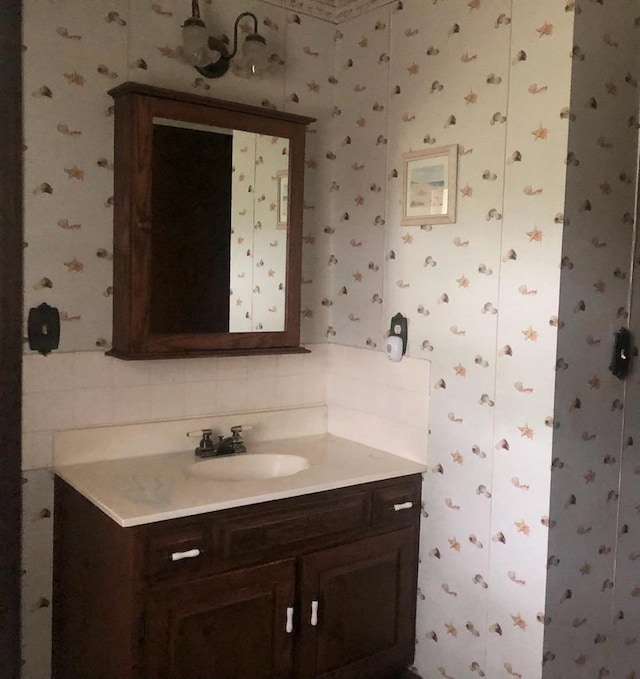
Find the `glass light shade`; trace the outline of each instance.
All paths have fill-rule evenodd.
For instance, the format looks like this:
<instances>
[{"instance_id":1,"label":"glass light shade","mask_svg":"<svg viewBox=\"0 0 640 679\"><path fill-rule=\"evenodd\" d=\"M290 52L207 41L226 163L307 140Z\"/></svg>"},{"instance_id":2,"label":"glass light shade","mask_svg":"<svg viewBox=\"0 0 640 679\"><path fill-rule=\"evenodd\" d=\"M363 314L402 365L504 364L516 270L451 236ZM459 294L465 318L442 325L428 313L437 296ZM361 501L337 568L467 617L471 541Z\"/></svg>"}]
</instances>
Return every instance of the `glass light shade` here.
<instances>
[{"instance_id":1,"label":"glass light shade","mask_svg":"<svg viewBox=\"0 0 640 679\"><path fill-rule=\"evenodd\" d=\"M211 63L211 56L208 49L208 39L206 27L197 23L186 23L182 29L182 54L185 61L192 65L201 67Z\"/></svg>"},{"instance_id":2,"label":"glass light shade","mask_svg":"<svg viewBox=\"0 0 640 679\"><path fill-rule=\"evenodd\" d=\"M266 43L262 37L256 34L247 37L242 47L242 52L241 63L238 74L246 77L262 77L267 71L269 67L269 56Z\"/></svg>"}]
</instances>

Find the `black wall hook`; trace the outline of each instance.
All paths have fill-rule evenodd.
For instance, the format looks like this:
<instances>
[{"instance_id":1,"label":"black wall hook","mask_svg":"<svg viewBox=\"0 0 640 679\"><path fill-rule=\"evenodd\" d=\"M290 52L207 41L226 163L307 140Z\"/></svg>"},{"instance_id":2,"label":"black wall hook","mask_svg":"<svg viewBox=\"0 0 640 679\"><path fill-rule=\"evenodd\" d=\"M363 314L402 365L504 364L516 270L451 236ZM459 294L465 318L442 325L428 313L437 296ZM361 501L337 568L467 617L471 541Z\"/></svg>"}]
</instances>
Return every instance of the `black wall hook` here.
<instances>
[{"instance_id":1,"label":"black wall hook","mask_svg":"<svg viewBox=\"0 0 640 679\"><path fill-rule=\"evenodd\" d=\"M632 345L630 331L626 328L622 327L614 334L614 343L612 359L609 369L614 376L621 380L625 379L628 375L631 366L632 356L634 351Z\"/></svg>"}]
</instances>

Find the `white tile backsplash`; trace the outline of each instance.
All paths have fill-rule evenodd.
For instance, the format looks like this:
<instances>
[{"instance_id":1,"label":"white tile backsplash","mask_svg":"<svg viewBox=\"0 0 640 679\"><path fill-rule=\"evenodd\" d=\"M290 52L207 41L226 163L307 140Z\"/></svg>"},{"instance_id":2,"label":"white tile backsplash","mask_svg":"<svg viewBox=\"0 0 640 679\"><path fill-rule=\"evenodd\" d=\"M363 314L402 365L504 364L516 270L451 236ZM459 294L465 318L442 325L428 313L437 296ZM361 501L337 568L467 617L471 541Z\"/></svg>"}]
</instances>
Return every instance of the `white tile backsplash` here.
<instances>
[{"instance_id":1,"label":"white tile backsplash","mask_svg":"<svg viewBox=\"0 0 640 679\"><path fill-rule=\"evenodd\" d=\"M276 364L277 374L279 376L290 376L303 374L304 370L304 355L300 354L295 354L293 355L281 355L277 356Z\"/></svg>"},{"instance_id":2,"label":"white tile backsplash","mask_svg":"<svg viewBox=\"0 0 640 679\"><path fill-rule=\"evenodd\" d=\"M223 357L218 360L218 379L223 380L246 380L248 375L248 369L249 357Z\"/></svg>"},{"instance_id":3,"label":"white tile backsplash","mask_svg":"<svg viewBox=\"0 0 640 679\"><path fill-rule=\"evenodd\" d=\"M24 437L23 469L33 469L51 466L51 435L53 431L82 427L158 420L325 403L327 351L325 345L310 345L311 353L305 355L208 358L186 360L124 361L112 358L101 352L53 353L46 357L28 353L24 358Z\"/></svg>"},{"instance_id":4,"label":"white tile backsplash","mask_svg":"<svg viewBox=\"0 0 640 679\"><path fill-rule=\"evenodd\" d=\"M27 433L51 430L67 429L75 426L74 408L75 404L75 393L73 389L56 391L29 393L25 393L23 397L23 431Z\"/></svg>"},{"instance_id":5,"label":"white tile backsplash","mask_svg":"<svg viewBox=\"0 0 640 679\"><path fill-rule=\"evenodd\" d=\"M209 357L196 360L189 360L184 362L184 376L185 382L210 382L218 379L218 359L214 357Z\"/></svg>"},{"instance_id":6,"label":"white tile backsplash","mask_svg":"<svg viewBox=\"0 0 640 679\"><path fill-rule=\"evenodd\" d=\"M427 430L429 362L406 358L399 364L389 362L384 353L335 345L310 345L310 354L132 362L119 361L98 352L42 356L30 354L24 356L24 438L23 469L33 469L51 466L52 432L98 425L110 425L271 409L327 404L335 427L329 432L396 453L401 431L411 445L410 457L420 460L424 452L419 433Z\"/></svg>"},{"instance_id":7,"label":"white tile backsplash","mask_svg":"<svg viewBox=\"0 0 640 679\"><path fill-rule=\"evenodd\" d=\"M276 376L276 403L278 407L291 407L302 401L304 375L288 375L286 376Z\"/></svg>"},{"instance_id":8,"label":"white tile backsplash","mask_svg":"<svg viewBox=\"0 0 640 679\"><path fill-rule=\"evenodd\" d=\"M149 384L174 384L184 382L186 372L185 361L175 360L158 360L149 363Z\"/></svg>"},{"instance_id":9,"label":"white tile backsplash","mask_svg":"<svg viewBox=\"0 0 640 679\"><path fill-rule=\"evenodd\" d=\"M274 374L273 376L257 377L251 377L248 379L247 394L247 407L250 409L260 409L275 408L277 403L276 396L276 379Z\"/></svg>"},{"instance_id":10,"label":"white tile backsplash","mask_svg":"<svg viewBox=\"0 0 640 679\"><path fill-rule=\"evenodd\" d=\"M329 408L329 433L346 438L420 462L426 462L427 452L429 393L429 373L430 365L428 361L406 357L399 363L390 362L384 353L331 344L328 353L328 367L326 389L326 398Z\"/></svg>"},{"instance_id":11,"label":"white tile backsplash","mask_svg":"<svg viewBox=\"0 0 640 679\"><path fill-rule=\"evenodd\" d=\"M26 356L23 365L23 389L25 393L30 393L59 390L65 388L71 388L75 383L75 354L57 354L53 353L46 357L36 354Z\"/></svg>"},{"instance_id":12,"label":"white tile backsplash","mask_svg":"<svg viewBox=\"0 0 640 679\"><path fill-rule=\"evenodd\" d=\"M130 386L114 387L112 391L113 403L113 417L114 421L138 420L148 420L151 416L150 387L146 385L140 386Z\"/></svg>"},{"instance_id":13,"label":"white tile backsplash","mask_svg":"<svg viewBox=\"0 0 640 679\"><path fill-rule=\"evenodd\" d=\"M218 382L214 380L208 381L198 381L185 383L184 388L184 402L185 412L194 415L207 414L216 411Z\"/></svg>"},{"instance_id":14,"label":"white tile backsplash","mask_svg":"<svg viewBox=\"0 0 640 679\"><path fill-rule=\"evenodd\" d=\"M150 387L150 393L151 419L160 419L175 418L184 416L185 412L184 383L173 383L171 384L155 384Z\"/></svg>"},{"instance_id":15,"label":"white tile backsplash","mask_svg":"<svg viewBox=\"0 0 640 679\"><path fill-rule=\"evenodd\" d=\"M326 378L325 374L314 374L312 373L303 375L302 394L302 399L304 403L326 403Z\"/></svg>"},{"instance_id":16,"label":"white tile backsplash","mask_svg":"<svg viewBox=\"0 0 640 679\"><path fill-rule=\"evenodd\" d=\"M329 433L386 451L416 462L425 463L426 461L428 431L424 428L412 426L376 415L340 405L331 405L329 409L329 418L328 427Z\"/></svg>"},{"instance_id":17,"label":"white tile backsplash","mask_svg":"<svg viewBox=\"0 0 640 679\"><path fill-rule=\"evenodd\" d=\"M75 364L75 387L79 389L107 387L112 387L114 380L114 359L110 358L99 352L78 352L74 354Z\"/></svg>"},{"instance_id":18,"label":"white tile backsplash","mask_svg":"<svg viewBox=\"0 0 640 679\"><path fill-rule=\"evenodd\" d=\"M256 378L261 378L272 377L276 375L276 367L277 363L272 356L255 356L248 363L248 376L249 380Z\"/></svg>"},{"instance_id":19,"label":"white tile backsplash","mask_svg":"<svg viewBox=\"0 0 640 679\"><path fill-rule=\"evenodd\" d=\"M330 345L326 344L317 344L313 346L313 350L309 353L303 355L303 373L306 375L311 375L320 373L325 374L327 370L328 357Z\"/></svg>"},{"instance_id":20,"label":"white tile backsplash","mask_svg":"<svg viewBox=\"0 0 640 679\"><path fill-rule=\"evenodd\" d=\"M74 422L75 426L86 426L107 424L114 421L114 392L113 387L103 387L81 388L74 391Z\"/></svg>"},{"instance_id":21,"label":"white tile backsplash","mask_svg":"<svg viewBox=\"0 0 640 679\"><path fill-rule=\"evenodd\" d=\"M53 449L53 431L39 431L37 432L24 432L22 439L22 465L24 469L38 469L51 467L52 463Z\"/></svg>"},{"instance_id":22,"label":"white tile backsplash","mask_svg":"<svg viewBox=\"0 0 640 679\"><path fill-rule=\"evenodd\" d=\"M114 359L112 371L113 385L116 387L130 387L146 385L150 384L150 371L148 362L139 361L123 361Z\"/></svg>"},{"instance_id":23,"label":"white tile backsplash","mask_svg":"<svg viewBox=\"0 0 640 679\"><path fill-rule=\"evenodd\" d=\"M244 377L233 379L219 379L217 382L217 408L219 412L230 413L246 410L247 388L246 365Z\"/></svg>"}]
</instances>

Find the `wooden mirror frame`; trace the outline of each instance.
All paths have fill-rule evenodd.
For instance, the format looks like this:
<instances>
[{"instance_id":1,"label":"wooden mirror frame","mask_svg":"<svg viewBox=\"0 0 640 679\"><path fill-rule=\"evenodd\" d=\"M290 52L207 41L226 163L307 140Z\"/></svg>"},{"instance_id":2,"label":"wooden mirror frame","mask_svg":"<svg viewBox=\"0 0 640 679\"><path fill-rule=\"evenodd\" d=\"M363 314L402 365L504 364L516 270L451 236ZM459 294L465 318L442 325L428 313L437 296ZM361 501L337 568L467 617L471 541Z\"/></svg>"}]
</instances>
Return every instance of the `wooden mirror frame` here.
<instances>
[{"instance_id":1,"label":"wooden mirror frame","mask_svg":"<svg viewBox=\"0 0 640 679\"><path fill-rule=\"evenodd\" d=\"M113 334L112 348L107 354L127 360L268 353L293 353L306 351L299 347L300 315L304 157L306 126L316 120L312 118L128 82L109 91L115 102L115 159ZM151 195L153 118L162 118L222 128L235 129L288 139L290 184L287 241L284 331L278 332L198 333L154 334L151 328Z\"/></svg>"}]
</instances>

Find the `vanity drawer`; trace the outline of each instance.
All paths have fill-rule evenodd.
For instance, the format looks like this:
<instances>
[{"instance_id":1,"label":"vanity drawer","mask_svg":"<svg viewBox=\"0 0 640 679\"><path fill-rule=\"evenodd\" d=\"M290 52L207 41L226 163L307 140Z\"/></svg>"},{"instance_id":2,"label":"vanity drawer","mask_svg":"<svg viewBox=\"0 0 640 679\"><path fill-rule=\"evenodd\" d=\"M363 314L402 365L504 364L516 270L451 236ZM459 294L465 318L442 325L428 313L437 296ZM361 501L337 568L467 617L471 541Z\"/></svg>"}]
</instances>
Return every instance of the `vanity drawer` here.
<instances>
[{"instance_id":1,"label":"vanity drawer","mask_svg":"<svg viewBox=\"0 0 640 679\"><path fill-rule=\"evenodd\" d=\"M393 528L413 525L419 522L421 502L421 476L408 478L397 483L373 490L372 495L372 521L374 527L388 527Z\"/></svg>"},{"instance_id":2,"label":"vanity drawer","mask_svg":"<svg viewBox=\"0 0 640 679\"><path fill-rule=\"evenodd\" d=\"M188 520L179 520L154 524L148 527L146 532L145 557L146 572L150 576L163 578L188 574L200 573L207 570L211 563L213 548L211 533L209 526L210 522L204 516Z\"/></svg>"},{"instance_id":3,"label":"vanity drawer","mask_svg":"<svg viewBox=\"0 0 640 679\"><path fill-rule=\"evenodd\" d=\"M225 520L216 521L216 531L220 548L220 557L224 560L241 559L249 555L259 556L274 550L282 550L304 542L308 543L314 540L325 539L367 529L370 521L370 495L365 491L346 495L329 502L324 497L320 500L308 501L298 498L294 508L288 507L273 511L255 511Z\"/></svg>"},{"instance_id":4,"label":"vanity drawer","mask_svg":"<svg viewBox=\"0 0 640 679\"><path fill-rule=\"evenodd\" d=\"M419 522L420 510L421 479L420 475L378 483L356 489L350 488L233 509L148 525L145 529L144 546L145 573L151 578L168 579L223 571L229 568L248 564L276 556L280 558L301 550L305 551L337 543L352 536L415 525Z\"/></svg>"}]
</instances>

